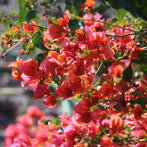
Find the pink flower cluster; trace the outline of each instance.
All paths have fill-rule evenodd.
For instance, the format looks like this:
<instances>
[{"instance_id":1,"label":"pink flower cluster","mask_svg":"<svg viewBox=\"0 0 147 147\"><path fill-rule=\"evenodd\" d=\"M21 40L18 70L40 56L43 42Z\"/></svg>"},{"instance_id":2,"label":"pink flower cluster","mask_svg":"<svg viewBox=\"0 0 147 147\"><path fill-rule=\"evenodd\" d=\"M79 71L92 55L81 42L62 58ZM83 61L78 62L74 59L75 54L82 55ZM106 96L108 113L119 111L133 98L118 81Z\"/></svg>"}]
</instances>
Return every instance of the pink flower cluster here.
<instances>
[{"instance_id":1,"label":"pink flower cluster","mask_svg":"<svg viewBox=\"0 0 147 147\"><path fill-rule=\"evenodd\" d=\"M85 122L81 121L82 115L73 112L73 116L69 116L66 114L61 115L55 119L49 116L45 116L42 110L41 110L36 106L30 106L27 111L27 113L17 118L17 124L12 124L7 127L5 131L6 137L5 141L7 145L2 147L50 147L48 146L55 147L87 147L90 143L91 138L91 147L95 147L99 144L102 147L110 146L111 147L121 147L116 142L112 140L112 137L118 137L118 141L121 141L123 139L127 139L126 135L130 140L129 144L121 145L124 147L146 147L147 143L145 141L141 141L146 136L147 132L147 116L145 112L143 117L140 116L142 112L141 107L137 106L134 110L134 114L132 114L128 117L127 115L124 120L121 115L115 114L111 114L107 111L103 111L98 108L93 111L87 116L91 118L87 121L85 118ZM140 140L136 145L132 140L138 139ZM137 118L136 118L137 112L138 114Z\"/></svg>"}]
</instances>

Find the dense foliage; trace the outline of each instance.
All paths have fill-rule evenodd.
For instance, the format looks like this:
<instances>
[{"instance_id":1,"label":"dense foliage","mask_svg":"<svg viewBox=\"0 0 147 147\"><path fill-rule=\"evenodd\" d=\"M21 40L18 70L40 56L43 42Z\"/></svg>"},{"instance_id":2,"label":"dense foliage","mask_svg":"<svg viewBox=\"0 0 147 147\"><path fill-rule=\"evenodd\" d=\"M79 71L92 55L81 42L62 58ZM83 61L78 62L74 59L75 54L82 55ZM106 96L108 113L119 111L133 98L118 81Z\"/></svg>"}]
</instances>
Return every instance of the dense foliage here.
<instances>
[{"instance_id":1,"label":"dense foliage","mask_svg":"<svg viewBox=\"0 0 147 147\"><path fill-rule=\"evenodd\" d=\"M147 147L147 63L147 43L146 38L147 28L146 16L144 12L147 10L139 8L145 7L146 1L140 3L136 0L132 3L132 7L124 0L119 0L119 2L106 0L106 5L99 5L95 6L95 0L83 0L79 1L73 0L65 0L66 6L66 11L62 11L59 5L58 7L55 0L44 0L39 7L36 0L18 0L19 8L19 13L13 10L9 12L9 17L1 16L1 21L4 22L5 32L1 35L2 41L1 46L3 50L1 56L4 58L6 54L20 44L22 44L22 48L19 52L22 57L17 57L16 62L11 63L8 67L12 67L12 75L15 80L22 81L21 86L26 87L30 86L34 89L33 99L42 99L42 101L47 108L52 108L65 99L69 100L74 99L77 104L71 117L66 114L60 115L57 119L50 116L45 116L43 111L34 105L28 109L27 113L22 116L18 117L18 123L9 125L6 129L6 147L74 147L94 147L98 146L105 147ZM113 7L116 11L118 15L117 19L115 18L103 19L101 13L106 11L109 7ZM48 23L48 27L42 26L37 12L41 9L44 9L43 17ZM48 18L49 14L54 10L59 11L61 16ZM35 59L30 59L24 60L23 55L35 56ZM35 54L35 49L39 49L42 53ZM15 14L15 20L10 16ZM52 10L51 6L56 8Z\"/></svg>"}]
</instances>

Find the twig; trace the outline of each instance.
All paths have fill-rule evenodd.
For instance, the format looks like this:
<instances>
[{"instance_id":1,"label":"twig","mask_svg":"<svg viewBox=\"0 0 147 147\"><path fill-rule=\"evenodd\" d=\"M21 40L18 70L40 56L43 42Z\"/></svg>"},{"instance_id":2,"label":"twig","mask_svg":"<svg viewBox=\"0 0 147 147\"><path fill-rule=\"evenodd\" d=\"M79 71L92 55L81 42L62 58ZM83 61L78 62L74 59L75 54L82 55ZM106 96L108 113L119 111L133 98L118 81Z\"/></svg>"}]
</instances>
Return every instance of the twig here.
<instances>
[{"instance_id":1,"label":"twig","mask_svg":"<svg viewBox=\"0 0 147 147\"><path fill-rule=\"evenodd\" d=\"M132 35L136 35L136 33L129 33L129 34L117 35L113 34L115 35L107 34L106 35L106 36L119 37L124 37Z\"/></svg>"},{"instance_id":2,"label":"twig","mask_svg":"<svg viewBox=\"0 0 147 147\"><path fill-rule=\"evenodd\" d=\"M102 68L103 62L101 62L97 70L95 75L97 75L100 70L101 66ZM101 76L100 76L96 83L91 87L91 89L95 87L96 87L96 86L99 82L101 78Z\"/></svg>"},{"instance_id":3,"label":"twig","mask_svg":"<svg viewBox=\"0 0 147 147\"><path fill-rule=\"evenodd\" d=\"M24 41L24 39L14 45L3 53L2 55L5 56L7 53L20 44Z\"/></svg>"}]
</instances>

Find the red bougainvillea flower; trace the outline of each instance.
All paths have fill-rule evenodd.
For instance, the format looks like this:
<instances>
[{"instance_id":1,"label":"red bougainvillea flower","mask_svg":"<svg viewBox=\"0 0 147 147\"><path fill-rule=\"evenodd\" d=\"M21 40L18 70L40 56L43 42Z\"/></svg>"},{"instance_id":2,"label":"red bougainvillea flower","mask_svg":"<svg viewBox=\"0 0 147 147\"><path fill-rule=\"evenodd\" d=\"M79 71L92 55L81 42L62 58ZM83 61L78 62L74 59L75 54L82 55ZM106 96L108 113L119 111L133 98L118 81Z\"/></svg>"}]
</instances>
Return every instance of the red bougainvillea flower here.
<instances>
[{"instance_id":1,"label":"red bougainvillea flower","mask_svg":"<svg viewBox=\"0 0 147 147\"><path fill-rule=\"evenodd\" d=\"M43 111L39 109L36 105L32 105L34 106L30 106L27 111L27 115L28 115L34 118L39 118L44 115Z\"/></svg>"},{"instance_id":2,"label":"red bougainvillea flower","mask_svg":"<svg viewBox=\"0 0 147 147\"><path fill-rule=\"evenodd\" d=\"M14 68L12 73L14 78L18 80L22 80L21 86L22 85L23 87L24 85L26 89L28 86L32 86L34 90L37 86L37 85L41 79L41 78L45 77L45 73L44 75L43 71L39 70L38 63L38 62L32 59L29 59L25 61L22 59L17 58L16 62L13 63L8 66L12 67L16 67Z\"/></svg>"},{"instance_id":3,"label":"red bougainvillea flower","mask_svg":"<svg viewBox=\"0 0 147 147\"><path fill-rule=\"evenodd\" d=\"M23 73L21 72L17 69L20 65L21 64L24 62L24 59L20 59L20 57L17 57L16 60L16 62L13 62L7 66L9 67L13 67L12 71L12 75L15 80L22 81L21 74Z\"/></svg>"},{"instance_id":4,"label":"red bougainvillea flower","mask_svg":"<svg viewBox=\"0 0 147 147\"><path fill-rule=\"evenodd\" d=\"M15 138L14 139L14 143L10 146L13 147L32 147L32 143L31 138L27 135L22 135L20 136L19 136Z\"/></svg>"},{"instance_id":5,"label":"red bougainvillea flower","mask_svg":"<svg viewBox=\"0 0 147 147\"><path fill-rule=\"evenodd\" d=\"M100 141L101 139L101 147L111 147L113 143L111 140L111 138L107 136L102 136L104 137L101 137Z\"/></svg>"},{"instance_id":6,"label":"red bougainvillea flower","mask_svg":"<svg viewBox=\"0 0 147 147\"><path fill-rule=\"evenodd\" d=\"M46 142L47 140L48 142L48 137L50 136L49 132L50 134L49 130L41 128L42 129L38 129L37 133L35 134L36 142L41 143L41 144Z\"/></svg>"},{"instance_id":7,"label":"red bougainvillea flower","mask_svg":"<svg viewBox=\"0 0 147 147\"><path fill-rule=\"evenodd\" d=\"M116 91L121 92L124 87L126 87L124 91L127 90L127 89L129 85L128 83L123 80L119 81L121 82L116 83L115 88Z\"/></svg>"},{"instance_id":8,"label":"red bougainvillea flower","mask_svg":"<svg viewBox=\"0 0 147 147\"><path fill-rule=\"evenodd\" d=\"M103 111L98 108L94 109L90 114L90 119L95 123L97 128L100 129L104 128L103 127L102 121L107 117L105 116L107 116L105 111Z\"/></svg>"},{"instance_id":9,"label":"red bougainvillea flower","mask_svg":"<svg viewBox=\"0 0 147 147\"><path fill-rule=\"evenodd\" d=\"M87 123L90 121L90 112L91 102L90 104L89 100L85 99L81 99L83 100L77 104L74 108L74 111L79 114L81 115L80 120L81 121Z\"/></svg>"},{"instance_id":10,"label":"red bougainvillea flower","mask_svg":"<svg viewBox=\"0 0 147 147\"><path fill-rule=\"evenodd\" d=\"M29 21L29 23L25 22L24 21L23 28L26 32L31 34L36 32L37 30L37 26L34 25L37 25L35 21ZM30 25L29 26L29 24L30 24Z\"/></svg>"},{"instance_id":11,"label":"red bougainvillea flower","mask_svg":"<svg viewBox=\"0 0 147 147\"><path fill-rule=\"evenodd\" d=\"M79 76L75 76L75 74L73 73L69 73L67 77L68 83L69 84L69 88L75 92L75 93L78 92L82 92L83 89L81 83L81 78Z\"/></svg>"},{"instance_id":12,"label":"red bougainvillea flower","mask_svg":"<svg viewBox=\"0 0 147 147\"><path fill-rule=\"evenodd\" d=\"M93 0L86 0L84 4L86 6L90 8L92 8L95 3L95 1Z\"/></svg>"},{"instance_id":13,"label":"red bougainvillea flower","mask_svg":"<svg viewBox=\"0 0 147 147\"><path fill-rule=\"evenodd\" d=\"M110 83L106 81L104 81L99 91L100 92L102 97L109 97L112 93L113 95L113 83Z\"/></svg>"},{"instance_id":14,"label":"red bougainvillea flower","mask_svg":"<svg viewBox=\"0 0 147 147\"><path fill-rule=\"evenodd\" d=\"M88 133L89 137L94 138L98 135L99 130L96 125L95 125L93 121L90 121L88 124Z\"/></svg>"},{"instance_id":15,"label":"red bougainvillea flower","mask_svg":"<svg viewBox=\"0 0 147 147\"><path fill-rule=\"evenodd\" d=\"M111 46L115 47L115 49L120 51L122 53L126 53L128 50L128 45L130 42L131 41L132 41L135 36L133 35L127 35L129 36L119 37L115 37L118 39L114 40L111 40L113 45ZM127 30L125 30L121 28L114 28L114 31L116 35L119 35L128 34L132 32L128 30L126 29L132 29L134 28L127 28L125 29Z\"/></svg>"},{"instance_id":16,"label":"red bougainvillea flower","mask_svg":"<svg viewBox=\"0 0 147 147\"><path fill-rule=\"evenodd\" d=\"M139 54L143 51L143 48L139 46L137 46L135 41L133 41L129 44L127 45L129 46L127 46L130 51L129 58L134 60L139 58Z\"/></svg>"},{"instance_id":17,"label":"red bougainvillea flower","mask_svg":"<svg viewBox=\"0 0 147 147\"><path fill-rule=\"evenodd\" d=\"M142 138L144 138L146 136L147 132L147 131L146 131L142 129L137 129L133 131L132 135L137 138L137 137Z\"/></svg>"},{"instance_id":18,"label":"red bougainvillea flower","mask_svg":"<svg viewBox=\"0 0 147 147\"><path fill-rule=\"evenodd\" d=\"M19 34L20 33L19 29L20 30L21 25L17 25L17 27L13 27L13 28L12 32L15 33Z\"/></svg>"},{"instance_id":19,"label":"red bougainvillea flower","mask_svg":"<svg viewBox=\"0 0 147 147\"><path fill-rule=\"evenodd\" d=\"M68 27L69 20L71 19L71 18L70 14L68 10L66 10L65 12L64 10L64 14L63 18L59 17L58 19L58 23L60 27L61 25L66 31L66 27Z\"/></svg>"},{"instance_id":20,"label":"red bougainvillea flower","mask_svg":"<svg viewBox=\"0 0 147 147\"><path fill-rule=\"evenodd\" d=\"M143 113L144 112L141 106L140 105L136 105L134 109L133 110L133 114L134 112L135 119L141 119L141 116Z\"/></svg>"},{"instance_id":21,"label":"red bougainvillea flower","mask_svg":"<svg viewBox=\"0 0 147 147\"><path fill-rule=\"evenodd\" d=\"M52 95L49 95L48 97L42 100L42 101L47 108L52 108L56 106L57 101L58 101L56 97Z\"/></svg>"},{"instance_id":22,"label":"red bougainvillea flower","mask_svg":"<svg viewBox=\"0 0 147 147\"><path fill-rule=\"evenodd\" d=\"M124 69L124 67L119 63L113 63L108 69L109 74L113 77L117 77L118 78L122 77Z\"/></svg>"},{"instance_id":23,"label":"red bougainvillea flower","mask_svg":"<svg viewBox=\"0 0 147 147\"><path fill-rule=\"evenodd\" d=\"M44 37L48 40L54 41L56 39L60 39L62 37L62 33L63 29L62 27L56 24L52 23L50 27L45 31L44 32Z\"/></svg>"},{"instance_id":24,"label":"red bougainvillea flower","mask_svg":"<svg viewBox=\"0 0 147 147\"><path fill-rule=\"evenodd\" d=\"M32 117L26 114L26 115L21 116L17 118L18 122L25 126L26 127L31 127L29 126L33 125L33 121Z\"/></svg>"},{"instance_id":25,"label":"red bougainvillea flower","mask_svg":"<svg viewBox=\"0 0 147 147\"><path fill-rule=\"evenodd\" d=\"M66 141L68 145L68 146L72 146L76 143L75 142L74 138L76 134L76 127L71 124L72 125L68 125L68 126L64 128L64 132L66 137Z\"/></svg>"},{"instance_id":26,"label":"red bougainvillea flower","mask_svg":"<svg viewBox=\"0 0 147 147\"><path fill-rule=\"evenodd\" d=\"M50 51L48 55L47 56L40 65L39 69L50 75L51 77L55 75L60 75L62 76L64 72L64 55L60 54L62 55L58 55L58 53L54 51Z\"/></svg>"},{"instance_id":27,"label":"red bougainvillea flower","mask_svg":"<svg viewBox=\"0 0 147 147\"><path fill-rule=\"evenodd\" d=\"M50 28L49 26L45 32L44 30L44 37L48 40L54 41L56 43L60 43L65 39L63 38L67 35L67 31L69 31L68 27L68 23L70 18L69 12L67 11L66 10L63 18L59 17L57 23L58 24L51 22L53 21L49 20Z\"/></svg>"},{"instance_id":28,"label":"red bougainvillea flower","mask_svg":"<svg viewBox=\"0 0 147 147\"><path fill-rule=\"evenodd\" d=\"M123 119L119 116L117 115L112 115L110 119L110 129L112 129L114 131L121 131L123 129L124 123Z\"/></svg>"},{"instance_id":29,"label":"red bougainvillea flower","mask_svg":"<svg viewBox=\"0 0 147 147\"><path fill-rule=\"evenodd\" d=\"M53 47L51 45L45 37L43 38L43 42L45 46L47 49L51 49Z\"/></svg>"},{"instance_id":30,"label":"red bougainvillea flower","mask_svg":"<svg viewBox=\"0 0 147 147\"><path fill-rule=\"evenodd\" d=\"M39 83L37 87L34 91L32 99L39 99L43 97L45 97L45 96L50 94L50 91L48 87L45 83L41 84L43 83Z\"/></svg>"},{"instance_id":31,"label":"red bougainvillea flower","mask_svg":"<svg viewBox=\"0 0 147 147\"><path fill-rule=\"evenodd\" d=\"M20 64L18 69L20 69L18 70L28 76L34 76L39 69L38 64L38 62L32 59L29 59Z\"/></svg>"},{"instance_id":32,"label":"red bougainvillea flower","mask_svg":"<svg viewBox=\"0 0 147 147\"><path fill-rule=\"evenodd\" d=\"M20 59L20 57L17 57L16 60L16 62L13 62L8 65L8 67L11 67L18 68L20 65L21 64L24 62L24 59Z\"/></svg>"},{"instance_id":33,"label":"red bougainvillea flower","mask_svg":"<svg viewBox=\"0 0 147 147\"><path fill-rule=\"evenodd\" d=\"M138 143L134 146L137 147L147 147L147 142L142 141Z\"/></svg>"},{"instance_id":34,"label":"red bougainvillea flower","mask_svg":"<svg viewBox=\"0 0 147 147\"><path fill-rule=\"evenodd\" d=\"M105 25L104 20L101 19L102 15L101 15L98 13L95 14L97 15L90 14L86 14L83 16L86 27L88 26L93 32L99 32L104 30L105 29ZM96 21L93 21L94 20Z\"/></svg>"},{"instance_id":35,"label":"red bougainvillea flower","mask_svg":"<svg viewBox=\"0 0 147 147\"><path fill-rule=\"evenodd\" d=\"M13 142L15 137L16 137L20 134L26 134L28 130L21 124L12 124L8 126L5 130L5 134L7 138L5 139L7 140L5 140L8 145L11 145Z\"/></svg>"},{"instance_id":36,"label":"red bougainvillea flower","mask_svg":"<svg viewBox=\"0 0 147 147\"><path fill-rule=\"evenodd\" d=\"M63 82L62 83L62 84L57 87L55 91L56 95L63 98L68 98L73 96L72 90L70 89L67 82L65 81Z\"/></svg>"},{"instance_id":37,"label":"red bougainvillea flower","mask_svg":"<svg viewBox=\"0 0 147 147\"><path fill-rule=\"evenodd\" d=\"M61 135L55 135L53 142L55 145L56 146L61 146L62 142L63 143L65 137L62 133Z\"/></svg>"},{"instance_id":38,"label":"red bougainvillea flower","mask_svg":"<svg viewBox=\"0 0 147 147\"><path fill-rule=\"evenodd\" d=\"M21 78L21 74L23 74L16 69L18 68L13 68L12 71L12 75L15 80L22 81L24 79Z\"/></svg>"},{"instance_id":39,"label":"red bougainvillea flower","mask_svg":"<svg viewBox=\"0 0 147 147\"><path fill-rule=\"evenodd\" d=\"M79 41L86 41L86 37L83 31L84 30L78 29L76 29L75 32L75 38Z\"/></svg>"}]
</instances>

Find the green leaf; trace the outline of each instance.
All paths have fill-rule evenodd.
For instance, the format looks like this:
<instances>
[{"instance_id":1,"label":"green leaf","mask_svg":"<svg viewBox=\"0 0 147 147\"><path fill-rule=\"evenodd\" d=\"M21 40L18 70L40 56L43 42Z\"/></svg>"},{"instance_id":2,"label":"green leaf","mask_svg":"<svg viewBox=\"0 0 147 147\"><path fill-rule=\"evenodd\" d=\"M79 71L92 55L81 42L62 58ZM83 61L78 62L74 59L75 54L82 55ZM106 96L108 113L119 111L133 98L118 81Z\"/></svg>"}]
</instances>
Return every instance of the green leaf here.
<instances>
[{"instance_id":1,"label":"green leaf","mask_svg":"<svg viewBox=\"0 0 147 147\"><path fill-rule=\"evenodd\" d=\"M40 16L35 15L37 16L31 20L37 21L37 25L41 25L41 21L39 17Z\"/></svg>"},{"instance_id":2,"label":"green leaf","mask_svg":"<svg viewBox=\"0 0 147 147\"><path fill-rule=\"evenodd\" d=\"M30 21L31 19L36 18L36 11L29 11L26 16L26 21Z\"/></svg>"},{"instance_id":3,"label":"green leaf","mask_svg":"<svg viewBox=\"0 0 147 147\"><path fill-rule=\"evenodd\" d=\"M20 16L19 12L18 14L17 12L14 16L14 17L19 18Z\"/></svg>"},{"instance_id":4,"label":"green leaf","mask_svg":"<svg viewBox=\"0 0 147 147\"><path fill-rule=\"evenodd\" d=\"M128 87L127 86L123 86L122 88L122 92L124 92Z\"/></svg>"},{"instance_id":5,"label":"green leaf","mask_svg":"<svg viewBox=\"0 0 147 147\"><path fill-rule=\"evenodd\" d=\"M10 25L12 21L11 20L10 18L6 18L4 21L4 28L5 30L8 26L9 25Z\"/></svg>"},{"instance_id":6,"label":"green leaf","mask_svg":"<svg viewBox=\"0 0 147 147\"><path fill-rule=\"evenodd\" d=\"M120 109L117 103L115 106L114 104L114 109L118 111L120 111Z\"/></svg>"},{"instance_id":7,"label":"green leaf","mask_svg":"<svg viewBox=\"0 0 147 147\"><path fill-rule=\"evenodd\" d=\"M19 11L15 10L12 10L10 11L9 11L8 15L11 15Z\"/></svg>"},{"instance_id":8,"label":"green leaf","mask_svg":"<svg viewBox=\"0 0 147 147\"><path fill-rule=\"evenodd\" d=\"M65 0L66 8L67 9L68 9L71 14L79 15L80 17L81 13L80 8L83 3L84 5L85 0Z\"/></svg>"},{"instance_id":9,"label":"green leaf","mask_svg":"<svg viewBox=\"0 0 147 147\"><path fill-rule=\"evenodd\" d=\"M112 17L110 21L112 23L114 23L118 20L114 17Z\"/></svg>"},{"instance_id":10,"label":"green leaf","mask_svg":"<svg viewBox=\"0 0 147 147\"><path fill-rule=\"evenodd\" d=\"M98 105L98 108L103 111L105 111L105 110L104 106L100 105Z\"/></svg>"},{"instance_id":11,"label":"green leaf","mask_svg":"<svg viewBox=\"0 0 147 147\"><path fill-rule=\"evenodd\" d=\"M49 0L45 0L42 2L48 3L51 1Z\"/></svg>"},{"instance_id":12,"label":"green leaf","mask_svg":"<svg viewBox=\"0 0 147 147\"><path fill-rule=\"evenodd\" d=\"M143 108L141 109L146 110L147 98L143 97L145 98L139 98L131 101L130 105L131 103L131 107L132 105L134 108L134 104L138 104Z\"/></svg>"},{"instance_id":13,"label":"green leaf","mask_svg":"<svg viewBox=\"0 0 147 147\"><path fill-rule=\"evenodd\" d=\"M145 20L147 20L147 14L146 16L147 12L147 0L105 0L105 3L109 6L117 10L120 9L124 9L130 12L133 16L137 17L139 16L143 18Z\"/></svg>"},{"instance_id":14,"label":"green leaf","mask_svg":"<svg viewBox=\"0 0 147 147\"><path fill-rule=\"evenodd\" d=\"M4 44L2 41L1 45L1 49L4 51L5 51Z\"/></svg>"},{"instance_id":15,"label":"green leaf","mask_svg":"<svg viewBox=\"0 0 147 147\"><path fill-rule=\"evenodd\" d=\"M43 61L47 54L48 53L41 53L39 54L35 57L36 62L37 60L39 64Z\"/></svg>"},{"instance_id":16,"label":"green leaf","mask_svg":"<svg viewBox=\"0 0 147 147\"><path fill-rule=\"evenodd\" d=\"M44 45L43 39L41 35L41 32L39 31L35 33L34 33L32 37L32 39L33 45L41 50L48 51L48 50Z\"/></svg>"},{"instance_id":17,"label":"green leaf","mask_svg":"<svg viewBox=\"0 0 147 147\"><path fill-rule=\"evenodd\" d=\"M34 47L32 44L33 43L27 42L29 43L24 42L22 46L22 48L26 51Z\"/></svg>"},{"instance_id":18,"label":"green leaf","mask_svg":"<svg viewBox=\"0 0 147 147\"><path fill-rule=\"evenodd\" d=\"M140 24L142 27L143 28L147 28L147 21L142 20Z\"/></svg>"},{"instance_id":19,"label":"green leaf","mask_svg":"<svg viewBox=\"0 0 147 147\"><path fill-rule=\"evenodd\" d=\"M69 22L69 26L71 30L71 34L74 35L76 29L80 28L79 21L75 19L71 19Z\"/></svg>"},{"instance_id":20,"label":"green leaf","mask_svg":"<svg viewBox=\"0 0 147 147\"><path fill-rule=\"evenodd\" d=\"M109 10L109 7L101 4L100 4L96 6L95 7L94 11L99 12L101 14L103 14L108 8Z\"/></svg>"},{"instance_id":21,"label":"green leaf","mask_svg":"<svg viewBox=\"0 0 147 147\"><path fill-rule=\"evenodd\" d=\"M132 92L132 95L136 96L142 92L142 90L140 89L135 90L137 91Z\"/></svg>"},{"instance_id":22,"label":"green leaf","mask_svg":"<svg viewBox=\"0 0 147 147\"><path fill-rule=\"evenodd\" d=\"M26 1L24 0L18 0L19 10L20 13L19 18L19 22L23 22L26 21L26 18L29 12L29 8L25 7L25 5Z\"/></svg>"},{"instance_id":23,"label":"green leaf","mask_svg":"<svg viewBox=\"0 0 147 147\"><path fill-rule=\"evenodd\" d=\"M137 0L133 0L135 1L135 5L137 10L138 15L144 19L145 20L147 20L147 0L139 0L141 1Z\"/></svg>"},{"instance_id":24,"label":"green leaf","mask_svg":"<svg viewBox=\"0 0 147 147\"><path fill-rule=\"evenodd\" d=\"M119 9L117 10L118 20L118 24L121 25L123 24L124 17L127 12L127 10L123 9Z\"/></svg>"},{"instance_id":25,"label":"green leaf","mask_svg":"<svg viewBox=\"0 0 147 147\"><path fill-rule=\"evenodd\" d=\"M128 10L131 14L132 12L132 16L133 14L136 18L137 15L137 12L135 4L135 1L133 0L105 0L107 5L108 5L113 8L117 10L119 9L123 9Z\"/></svg>"},{"instance_id":26,"label":"green leaf","mask_svg":"<svg viewBox=\"0 0 147 147\"><path fill-rule=\"evenodd\" d=\"M29 49L28 55L33 56L36 54L35 49L35 47L33 47Z\"/></svg>"},{"instance_id":27,"label":"green leaf","mask_svg":"<svg viewBox=\"0 0 147 147\"><path fill-rule=\"evenodd\" d=\"M52 17L51 20L54 24L58 24L58 21L56 17Z\"/></svg>"},{"instance_id":28,"label":"green leaf","mask_svg":"<svg viewBox=\"0 0 147 147\"><path fill-rule=\"evenodd\" d=\"M145 51L139 54L139 59L134 61L134 62L138 63L138 64L140 68L147 77L147 51Z\"/></svg>"},{"instance_id":29,"label":"green leaf","mask_svg":"<svg viewBox=\"0 0 147 147\"><path fill-rule=\"evenodd\" d=\"M52 120L51 118L50 123L57 125L57 126L61 124L61 123L60 119L62 118L58 117L53 119Z\"/></svg>"},{"instance_id":30,"label":"green leaf","mask_svg":"<svg viewBox=\"0 0 147 147\"><path fill-rule=\"evenodd\" d=\"M130 82L132 77L132 73L131 62L130 64L123 72L123 80L127 82Z\"/></svg>"},{"instance_id":31,"label":"green leaf","mask_svg":"<svg viewBox=\"0 0 147 147\"><path fill-rule=\"evenodd\" d=\"M46 125L49 125L47 124L51 121L49 120L44 119L40 121L42 122Z\"/></svg>"},{"instance_id":32,"label":"green leaf","mask_svg":"<svg viewBox=\"0 0 147 147\"><path fill-rule=\"evenodd\" d=\"M83 52L82 56L86 56L87 55L91 53L89 52L91 51L87 50Z\"/></svg>"}]
</instances>

